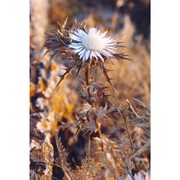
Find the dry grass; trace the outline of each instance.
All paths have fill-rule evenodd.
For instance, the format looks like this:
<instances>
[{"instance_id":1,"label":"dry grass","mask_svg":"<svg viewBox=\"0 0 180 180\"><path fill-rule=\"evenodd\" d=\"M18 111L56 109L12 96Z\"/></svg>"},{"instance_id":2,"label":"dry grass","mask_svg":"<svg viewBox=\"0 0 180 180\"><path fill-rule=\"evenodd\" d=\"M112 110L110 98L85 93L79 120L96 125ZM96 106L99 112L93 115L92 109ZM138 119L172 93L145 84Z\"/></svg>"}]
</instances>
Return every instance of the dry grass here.
<instances>
[{"instance_id":1,"label":"dry grass","mask_svg":"<svg viewBox=\"0 0 180 180\"><path fill-rule=\"evenodd\" d=\"M91 13L87 16L87 22L88 26L93 26L97 24L102 29L109 25L109 29L112 35L122 42L126 46L124 50L133 61L114 61L115 65L105 64L105 68L114 70L108 73L109 77L113 78L112 83L114 84L117 94L100 73L97 75L97 79L101 84L97 86L97 92L94 96L97 100L94 108L88 98L84 98L88 93L86 86L84 73L83 69L77 78L74 73L68 74L56 89L56 86L60 78L57 74L63 74L68 65L64 55L59 55L49 64L51 58L50 53L43 57L45 52L43 45L45 39L40 40L39 45L37 40L40 35L31 29L31 62L30 66L31 70L30 83L30 170L30 179L40 179L44 180L57 179L78 179L97 180L101 179L110 180L116 179L121 180L125 179L129 180L132 179L139 180L146 176L146 179L150 178L150 105L150 55L144 43L144 39L140 36L136 44L132 39L136 30L127 13L124 23L124 28L117 32L118 21L113 20L113 25L106 23L112 19L105 21L104 17L98 17ZM72 0L74 8L70 11L71 4L63 1L64 4L50 0L50 6L45 8L51 24L47 29L46 23L40 23L40 27L32 25L36 22L32 21L31 27L44 29L44 32L51 31L56 20L61 21L68 15L71 23L71 17L77 13L87 11L86 1L79 6L74 6L77 2ZM38 5L33 7L41 13L44 9ZM116 18L116 14L117 9L108 10ZM65 10L59 11L58 6L63 6ZM92 12L96 10L94 6L88 10ZM100 4L99 9L107 9ZM101 90L102 85L108 88ZM37 16L36 12L31 14L33 16ZM42 21L35 17L36 21ZM41 38L46 38L43 34Z\"/></svg>"}]
</instances>

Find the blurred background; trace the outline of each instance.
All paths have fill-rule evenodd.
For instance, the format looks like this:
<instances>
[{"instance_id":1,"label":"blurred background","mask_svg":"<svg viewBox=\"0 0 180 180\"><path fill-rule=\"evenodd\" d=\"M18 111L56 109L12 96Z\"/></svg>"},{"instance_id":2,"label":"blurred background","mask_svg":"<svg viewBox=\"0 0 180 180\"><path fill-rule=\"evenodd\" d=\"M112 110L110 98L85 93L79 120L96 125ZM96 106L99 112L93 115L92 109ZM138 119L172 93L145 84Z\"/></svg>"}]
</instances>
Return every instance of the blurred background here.
<instances>
[{"instance_id":1,"label":"blurred background","mask_svg":"<svg viewBox=\"0 0 180 180\"><path fill-rule=\"evenodd\" d=\"M52 137L58 132L60 132L60 122L74 123L74 109L80 106L78 99L77 90L78 84L72 76L68 76L60 85L56 90L56 85L59 80L58 74L62 74L64 67L68 65L61 56L55 57L49 67L50 54L43 56L45 53L44 44L46 36L45 33L50 32L56 28L58 22L63 23L67 16L69 25L76 19L81 22L86 20L89 27L97 27L103 30L107 30L113 37L122 42L125 47L124 50L133 61L127 61L115 62L115 65L107 65L109 69L115 70L109 73L110 77L114 78L112 81L118 93L114 93L113 88L109 90L112 97L120 107L127 105L126 99L132 102L134 98L138 99L149 106L150 102L150 0L62 0L30 0L30 123L31 161L30 165L31 173L31 179L37 178L37 172L41 175L46 170L47 177L51 177L52 173L56 177L61 177L62 172L46 165L52 163L57 155ZM85 151L81 152L81 144L77 144L76 150L71 153L77 164L81 162L77 157L84 157ZM67 146L71 147L74 142L73 135L73 130L64 132L63 137L66 141ZM44 166L37 163L37 153L44 154L43 160ZM75 152L81 155L75 154ZM147 134L149 135L149 130Z\"/></svg>"},{"instance_id":2,"label":"blurred background","mask_svg":"<svg viewBox=\"0 0 180 180\"><path fill-rule=\"evenodd\" d=\"M126 99L137 98L149 104L150 100L150 0L100 0L96 1L80 0L30 0L30 55L31 65L36 63L40 59L42 59L42 55L44 52L43 47L45 39L45 33L50 31L57 26L57 22L62 23L68 16L70 25L75 19L81 22L86 19L88 27L99 27L104 30L108 29L110 33L114 35L118 40L122 42L126 47L125 51L133 61L130 62L118 63L114 66L115 70L113 74L115 87L119 90L119 97L115 98L124 98ZM37 84L37 72L33 73L35 67L31 66L31 82ZM54 59L57 61L58 58Z\"/></svg>"}]
</instances>

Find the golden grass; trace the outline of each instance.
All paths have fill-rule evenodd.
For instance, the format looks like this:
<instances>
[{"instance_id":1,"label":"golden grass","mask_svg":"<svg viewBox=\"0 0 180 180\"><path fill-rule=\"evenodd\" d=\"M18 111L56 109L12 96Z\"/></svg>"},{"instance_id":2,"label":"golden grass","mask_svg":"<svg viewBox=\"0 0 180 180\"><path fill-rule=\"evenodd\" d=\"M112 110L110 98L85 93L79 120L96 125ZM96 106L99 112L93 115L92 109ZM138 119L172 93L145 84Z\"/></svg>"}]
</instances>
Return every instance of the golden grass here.
<instances>
[{"instance_id":1,"label":"golden grass","mask_svg":"<svg viewBox=\"0 0 180 180\"><path fill-rule=\"evenodd\" d=\"M62 68L68 64L64 63L64 56L57 56L49 66L50 55L43 57L44 51L41 43L37 46L37 41L34 41L39 35L31 31L31 62L30 66L31 70L30 83L30 139L30 179L80 179L120 179L138 179L143 173L149 177L150 165L150 62L150 55L148 51L145 47L141 38L136 44L132 39L135 28L128 17L126 17L124 29L118 33L114 31L117 24L113 24L113 29L110 29L111 33L119 39L126 47L124 50L132 61L115 61L115 65L106 64L107 69L113 69L107 74L114 79L112 81L117 91L117 94L101 74L96 78L108 88L103 91L111 96L111 104L107 107L103 105L104 101L97 103L97 107L93 108L81 96L81 87L83 80L83 70L80 74L76 79L73 72L64 79L56 89L56 85L59 80L58 74L63 72ZM64 19L68 14L71 15L79 11L77 7L71 11L59 11L56 1L51 1L51 10L49 22L54 23L56 19ZM87 24L90 26L98 23L92 13L87 19ZM70 5L64 1L66 9ZM39 6L40 12L43 11ZM32 26L34 22L31 20Z\"/></svg>"}]
</instances>

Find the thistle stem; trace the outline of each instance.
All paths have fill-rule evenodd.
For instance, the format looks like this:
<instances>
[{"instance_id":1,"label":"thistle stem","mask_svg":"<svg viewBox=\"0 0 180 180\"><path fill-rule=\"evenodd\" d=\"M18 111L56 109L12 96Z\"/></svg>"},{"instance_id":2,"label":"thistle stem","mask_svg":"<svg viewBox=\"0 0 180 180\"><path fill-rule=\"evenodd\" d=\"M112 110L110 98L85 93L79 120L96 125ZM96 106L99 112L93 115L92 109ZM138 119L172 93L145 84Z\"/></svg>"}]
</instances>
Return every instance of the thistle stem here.
<instances>
[{"instance_id":1,"label":"thistle stem","mask_svg":"<svg viewBox=\"0 0 180 180\"><path fill-rule=\"evenodd\" d=\"M85 75L86 79L86 85L87 87L90 83L90 66L89 63L86 69ZM87 91L88 91L88 95L90 99L91 97L91 95L89 87Z\"/></svg>"},{"instance_id":2,"label":"thistle stem","mask_svg":"<svg viewBox=\"0 0 180 180\"><path fill-rule=\"evenodd\" d=\"M94 80L91 80L90 73L90 64L88 64L86 70L85 74L86 82L86 86L90 85L91 81L92 81ZM101 137L101 125L98 121L96 116L95 121L95 123L97 127L98 131L97 130L98 134L98 137ZM92 96L90 90L90 88L87 89L88 95L88 97L91 98ZM94 102L91 103L92 107L96 107L95 106Z\"/></svg>"}]
</instances>

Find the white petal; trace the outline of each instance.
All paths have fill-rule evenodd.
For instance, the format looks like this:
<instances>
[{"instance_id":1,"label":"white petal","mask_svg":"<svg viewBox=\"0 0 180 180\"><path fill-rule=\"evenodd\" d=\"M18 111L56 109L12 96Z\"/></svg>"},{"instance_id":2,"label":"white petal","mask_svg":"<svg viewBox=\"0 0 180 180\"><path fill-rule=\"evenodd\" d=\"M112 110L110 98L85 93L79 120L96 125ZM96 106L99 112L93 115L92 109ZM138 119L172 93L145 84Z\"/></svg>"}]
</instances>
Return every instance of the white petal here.
<instances>
[{"instance_id":1,"label":"white petal","mask_svg":"<svg viewBox=\"0 0 180 180\"><path fill-rule=\"evenodd\" d=\"M85 54L85 56L84 54L86 61L88 59L91 51L89 50L87 50Z\"/></svg>"},{"instance_id":2,"label":"white petal","mask_svg":"<svg viewBox=\"0 0 180 180\"><path fill-rule=\"evenodd\" d=\"M86 51L86 49L84 49L78 54L80 55L80 59L83 57Z\"/></svg>"},{"instance_id":3,"label":"white petal","mask_svg":"<svg viewBox=\"0 0 180 180\"><path fill-rule=\"evenodd\" d=\"M83 47L82 43L71 43L69 46L70 48L77 49Z\"/></svg>"},{"instance_id":4,"label":"white petal","mask_svg":"<svg viewBox=\"0 0 180 180\"><path fill-rule=\"evenodd\" d=\"M107 46L103 49L108 49L110 51L116 51L117 48L113 47L109 47Z\"/></svg>"},{"instance_id":5,"label":"white petal","mask_svg":"<svg viewBox=\"0 0 180 180\"><path fill-rule=\"evenodd\" d=\"M113 39L109 37L105 37L103 38L106 44L107 43L112 43L116 44L116 41Z\"/></svg>"},{"instance_id":6,"label":"white petal","mask_svg":"<svg viewBox=\"0 0 180 180\"><path fill-rule=\"evenodd\" d=\"M105 40L104 41L105 43L110 44L116 45L116 42L115 41Z\"/></svg>"},{"instance_id":7,"label":"white petal","mask_svg":"<svg viewBox=\"0 0 180 180\"><path fill-rule=\"evenodd\" d=\"M104 56L109 57L113 56L108 52L109 51L103 50L101 51L101 52Z\"/></svg>"},{"instance_id":8,"label":"white petal","mask_svg":"<svg viewBox=\"0 0 180 180\"><path fill-rule=\"evenodd\" d=\"M70 37L74 40L80 42L81 42L81 38L75 35L71 34L70 33Z\"/></svg>"},{"instance_id":9,"label":"white petal","mask_svg":"<svg viewBox=\"0 0 180 180\"><path fill-rule=\"evenodd\" d=\"M87 36L87 34L82 30L78 30L78 34L80 37Z\"/></svg>"},{"instance_id":10,"label":"white petal","mask_svg":"<svg viewBox=\"0 0 180 180\"><path fill-rule=\"evenodd\" d=\"M104 45L108 47L108 46L111 47L115 47L116 45L116 44L108 42L104 42Z\"/></svg>"},{"instance_id":11,"label":"white petal","mask_svg":"<svg viewBox=\"0 0 180 180\"><path fill-rule=\"evenodd\" d=\"M117 49L116 45L113 45L105 44L105 47L113 49Z\"/></svg>"},{"instance_id":12,"label":"white petal","mask_svg":"<svg viewBox=\"0 0 180 180\"><path fill-rule=\"evenodd\" d=\"M93 51L91 51L90 54L90 60L92 60L93 55Z\"/></svg>"},{"instance_id":13,"label":"white petal","mask_svg":"<svg viewBox=\"0 0 180 180\"><path fill-rule=\"evenodd\" d=\"M84 56L82 58L83 62L86 61L85 57L85 53Z\"/></svg>"},{"instance_id":14,"label":"white petal","mask_svg":"<svg viewBox=\"0 0 180 180\"><path fill-rule=\"evenodd\" d=\"M116 53L116 51L108 48L109 53L114 54Z\"/></svg>"},{"instance_id":15,"label":"white petal","mask_svg":"<svg viewBox=\"0 0 180 180\"><path fill-rule=\"evenodd\" d=\"M104 50L108 50L109 52L113 52L114 53L115 52L117 48L111 46L109 47L110 46L105 46Z\"/></svg>"},{"instance_id":16,"label":"white petal","mask_svg":"<svg viewBox=\"0 0 180 180\"><path fill-rule=\"evenodd\" d=\"M79 37L81 37L81 34L80 33L75 31L74 34L75 35Z\"/></svg>"},{"instance_id":17,"label":"white petal","mask_svg":"<svg viewBox=\"0 0 180 180\"><path fill-rule=\"evenodd\" d=\"M92 56L96 58L97 60L98 58L96 54L96 51L92 51Z\"/></svg>"},{"instance_id":18,"label":"white petal","mask_svg":"<svg viewBox=\"0 0 180 180\"><path fill-rule=\"evenodd\" d=\"M95 28L90 28L89 33L87 34L91 33L95 34L97 31L97 29Z\"/></svg>"},{"instance_id":19,"label":"white petal","mask_svg":"<svg viewBox=\"0 0 180 180\"><path fill-rule=\"evenodd\" d=\"M101 60L104 61L104 59L98 51L95 52L98 57L100 57Z\"/></svg>"},{"instance_id":20,"label":"white petal","mask_svg":"<svg viewBox=\"0 0 180 180\"><path fill-rule=\"evenodd\" d=\"M81 48L73 50L73 53L77 53L83 50L83 47L81 47Z\"/></svg>"},{"instance_id":21,"label":"white petal","mask_svg":"<svg viewBox=\"0 0 180 180\"><path fill-rule=\"evenodd\" d=\"M105 37L104 39L107 41L109 41L114 40L110 37Z\"/></svg>"}]
</instances>

